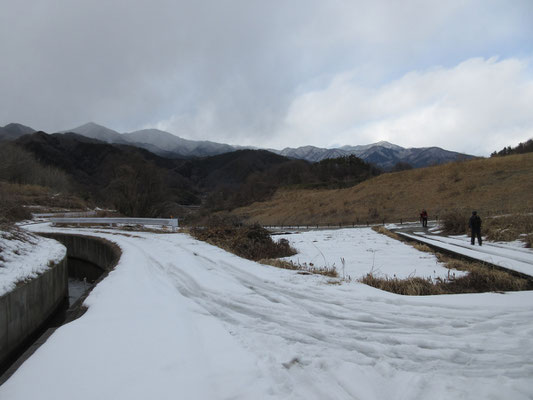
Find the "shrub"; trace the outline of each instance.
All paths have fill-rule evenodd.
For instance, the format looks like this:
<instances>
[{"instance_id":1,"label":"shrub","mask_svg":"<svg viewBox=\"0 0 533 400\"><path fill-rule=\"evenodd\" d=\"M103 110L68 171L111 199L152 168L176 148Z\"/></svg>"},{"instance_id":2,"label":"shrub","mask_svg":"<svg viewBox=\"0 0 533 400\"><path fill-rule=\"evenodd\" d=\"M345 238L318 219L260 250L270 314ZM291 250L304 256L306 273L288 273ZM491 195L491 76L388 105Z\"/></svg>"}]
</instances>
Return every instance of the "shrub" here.
<instances>
[{"instance_id":1,"label":"shrub","mask_svg":"<svg viewBox=\"0 0 533 400\"><path fill-rule=\"evenodd\" d=\"M9 222L15 222L23 220L31 219L31 214L28 209L23 207L21 204L6 196L0 196L0 221Z\"/></svg>"},{"instance_id":2,"label":"shrub","mask_svg":"<svg viewBox=\"0 0 533 400\"><path fill-rule=\"evenodd\" d=\"M231 252L241 257L256 261L264 259L287 257L296 254L296 250L292 248L287 240L282 239L276 242L272 239L269 232L258 224L250 226L220 225L211 225L204 228L195 228L191 229L191 235L200 240L208 242Z\"/></svg>"},{"instance_id":3,"label":"shrub","mask_svg":"<svg viewBox=\"0 0 533 400\"><path fill-rule=\"evenodd\" d=\"M377 288L383 290L402 295L427 295L440 294L437 286L433 284L431 278L412 277L405 279L400 279L396 277L391 278L389 277L377 277L370 273L359 280L360 282Z\"/></svg>"},{"instance_id":4,"label":"shrub","mask_svg":"<svg viewBox=\"0 0 533 400\"><path fill-rule=\"evenodd\" d=\"M445 234L463 234L467 232L468 228L468 224L469 216L465 212L459 211L451 211L444 214L441 221L441 225Z\"/></svg>"}]
</instances>

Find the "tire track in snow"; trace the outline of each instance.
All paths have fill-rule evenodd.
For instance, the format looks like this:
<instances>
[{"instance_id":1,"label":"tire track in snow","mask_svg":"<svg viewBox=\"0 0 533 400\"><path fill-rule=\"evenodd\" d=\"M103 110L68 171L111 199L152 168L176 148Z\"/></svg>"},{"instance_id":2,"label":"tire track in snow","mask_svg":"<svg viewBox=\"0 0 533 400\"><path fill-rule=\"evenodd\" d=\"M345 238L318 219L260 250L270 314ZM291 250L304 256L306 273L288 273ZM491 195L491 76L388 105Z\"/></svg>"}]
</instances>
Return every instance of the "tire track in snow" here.
<instances>
[{"instance_id":1,"label":"tire track in snow","mask_svg":"<svg viewBox=\"0 0 533 400\"><path fill-rule=\"evenodd\" d=\"M258 343L258 338L268 338L299 358L318 361L325 349L345 361L371 365L385 361L396 369L425 373L426 369L445 370L451 375L478 377L506 375L510 376L533 373L533 368L515 363L516 355L526 352L533 356L531 350L510 346L506 342L516 343L516 337L526 339L530 323L516 322L532 320L533 313L525 310L508 317L508 311L476 310L475 314L469 308L421 304L417 301L401 298L398 302L357 295L357 284L349 284L354 291L345 291L332 295L335 289L319 283L316 277L297 276L298 282L265 280L256 264L240 260L233 264L224 253L218 250L191 256L198 260L194 268L206 268L219 279L240 285L244 289L236 293L213 289L196 278L178 261L172 265L161 266L182 294L192 299L214 317L221 319L232 333L248 348L268 358ZM174 245L190 257L195 251L188 245ZM294 272L282 271L281 276L294 279ZM484 336L483 344L479 345L479 336ZM311 280L314 284L310 285L305 280Z\"/></svg>"}]
</instances>

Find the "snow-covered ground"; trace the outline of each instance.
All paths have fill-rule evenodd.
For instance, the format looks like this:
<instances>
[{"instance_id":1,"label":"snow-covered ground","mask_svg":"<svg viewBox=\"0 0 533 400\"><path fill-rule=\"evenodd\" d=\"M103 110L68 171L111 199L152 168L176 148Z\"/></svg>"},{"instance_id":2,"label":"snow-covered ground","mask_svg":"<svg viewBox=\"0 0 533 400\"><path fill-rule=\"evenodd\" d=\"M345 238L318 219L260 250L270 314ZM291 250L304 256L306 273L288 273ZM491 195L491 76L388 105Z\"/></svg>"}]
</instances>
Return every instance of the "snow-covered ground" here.
<instances>
[{"instance_id":1,"label":"snow-covered ground","mask_svg":"<svg viewBox=\"0 0 533 400\"><path fill-rule=\"evenodd\" d=\"M426 278L445 278L452 274L457 277L462 276L465 272L451 270L443 266L433 254L419 251L408 245L376 232L369 228L362 228L358 229L344 229L300 232L293 234L275 236L274 239L287 239L293 247L298 250L298 254L285 259L302 264L313 265L317 267L335 267L341 277L343 273L343 265L342 261L344 258L344 275L356 279L360 278L371 272L374 276L406 278L414 276Z\"/></svg>"},{"instance_id":2,"label":"snow-covered ground","mask_svg":"<svg viewBox=\"0 0 533 400\"><path fill-rule=\"evenodd\" d=\"M381 291L356 282L330 284L330 278L274 268L242 259L183 234L124 233L81 230L85 234L101 236L118 244L123 250L122 258L114 271L96 287L86 300L89 309L82 317L60 328L19 369L0 389L1 400L28 399L382 399L532 399L533 392L533 292L528 292L412 297L404 297ZM72 232L78 230L34 225L35 230L51 229ZM423 262L415 254L412 265Z\"/></svg>"},{"instance_id":3,"label":"snow-covered ground","mask_svg":"<svg viewBox=\"0 0 533 400\"><path fill-rule=\"evenodd\" d=\"M25 231L15 229L9 232L0 231L0 296L14 289L17 283L29 279L33 278L47 270L49 266L62 260L66 254L66 248L57 241L37 236Z\"/></svg>"}]
</instances>

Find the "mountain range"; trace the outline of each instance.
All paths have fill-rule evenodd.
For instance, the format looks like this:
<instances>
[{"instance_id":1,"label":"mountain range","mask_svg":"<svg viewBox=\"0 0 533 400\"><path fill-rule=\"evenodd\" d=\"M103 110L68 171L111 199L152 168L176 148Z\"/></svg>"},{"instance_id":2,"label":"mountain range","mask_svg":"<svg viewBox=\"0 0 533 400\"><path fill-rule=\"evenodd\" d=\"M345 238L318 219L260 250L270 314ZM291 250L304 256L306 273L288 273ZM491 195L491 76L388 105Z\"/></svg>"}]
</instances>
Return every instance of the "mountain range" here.
<instances>
[{"instance_id":1,"label":"mountain range","mask_svg":"<svg viewBox=\"0 0 533 400\"><path fill-rule=\"evenodd\" d=\"M441 164L462 159L468 159L474 157L469 155L442 149L438 147L416 148L406 148L384 141L371 144L354 146L345 146L330 149L311 146L304 146L296 148L286 148L282 150L266 149L272 152L289 158L300 159L312 162L317 162L322 160L352 155L374 164L386 170L392 169L400 163L409 165L416 168L437 164ZM121 133L100 125L91 122L59 133L66 133L70 132L111 144L131 145L137 147L142 148L165 158L186 158L211 156L236 151L245 147L207 141L197 141L184 139L167 132L155 129L147 129L126 133ZM20 124L13 123L0 128L0 140L15 140L23 135L36 132L34 129Z\"/></svg>"}]
</instances>

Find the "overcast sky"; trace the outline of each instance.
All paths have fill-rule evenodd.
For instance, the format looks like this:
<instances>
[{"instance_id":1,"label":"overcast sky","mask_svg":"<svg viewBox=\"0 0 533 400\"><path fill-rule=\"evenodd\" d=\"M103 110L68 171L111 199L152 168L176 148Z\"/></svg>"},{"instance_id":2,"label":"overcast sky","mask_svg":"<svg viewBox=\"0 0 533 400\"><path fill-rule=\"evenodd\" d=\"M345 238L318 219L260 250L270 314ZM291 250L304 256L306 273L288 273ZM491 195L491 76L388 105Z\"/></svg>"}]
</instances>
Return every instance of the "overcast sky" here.
<instances>
[{"instance_id":1,"label":"overcast sky","mask_svg":"<svg viewBox=\"0 0 533 400\"><path fill-rule=\"evenodd\" d=\"M22 1L0 0L0 126L15 121L51 133L93 121L123 133L144 128L160 128L184 138L274 148L295 147L309 144L322 147L364 144L385 140L407 147L435 146L482 156L533 137L533 0L405 0L401 1L317 0L133 0L42 0Z\"/></svg>"}]
</instances>

